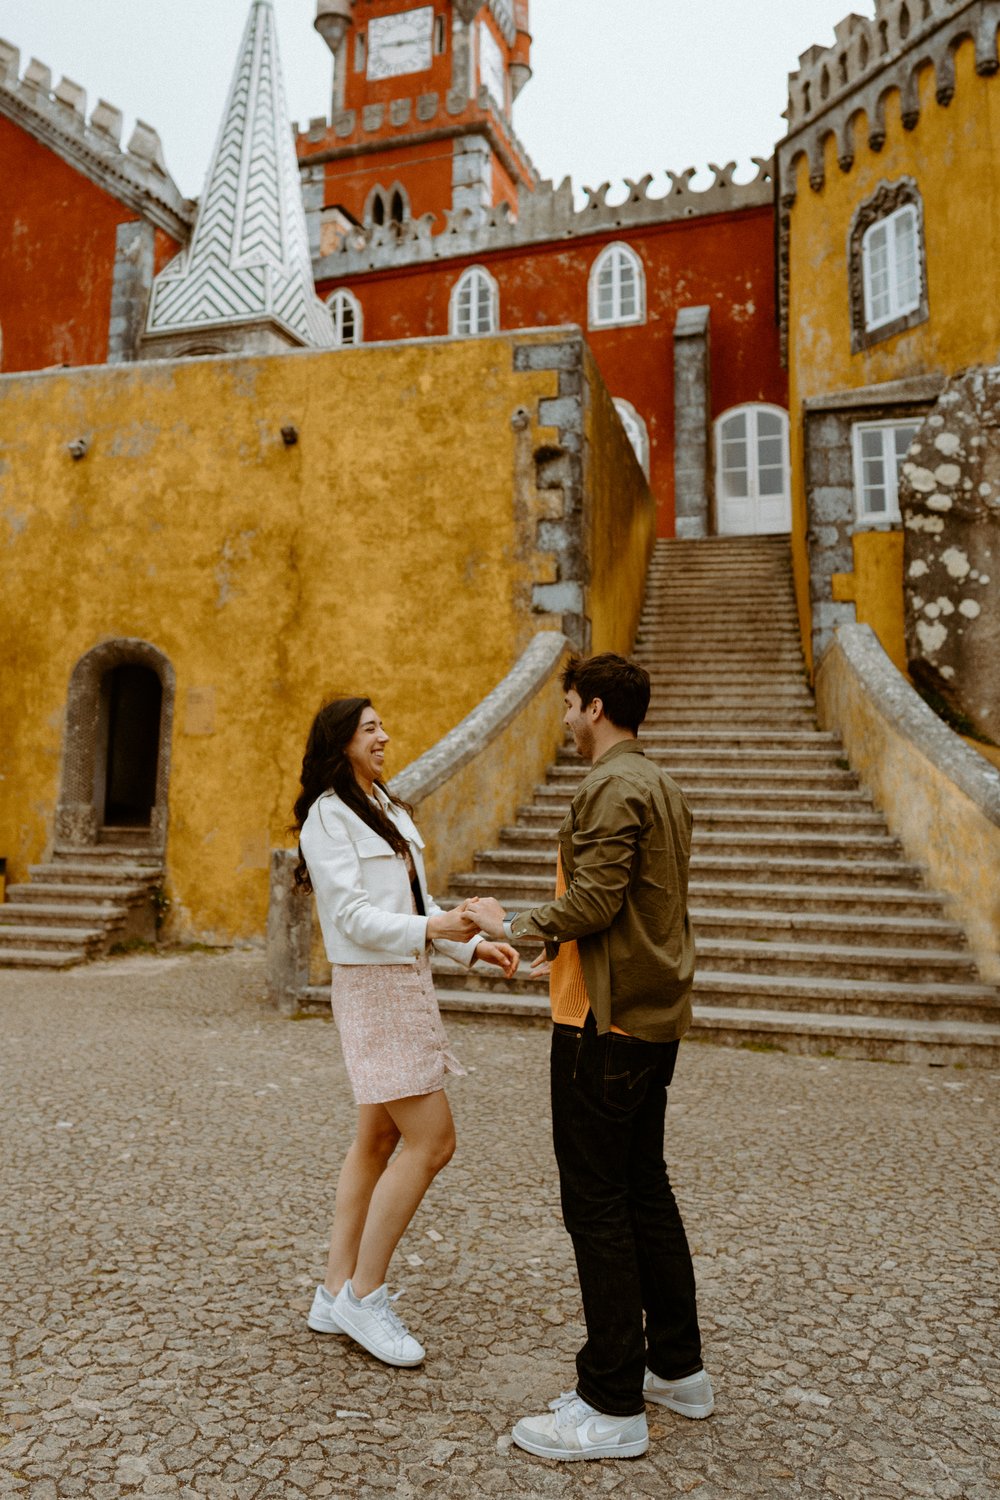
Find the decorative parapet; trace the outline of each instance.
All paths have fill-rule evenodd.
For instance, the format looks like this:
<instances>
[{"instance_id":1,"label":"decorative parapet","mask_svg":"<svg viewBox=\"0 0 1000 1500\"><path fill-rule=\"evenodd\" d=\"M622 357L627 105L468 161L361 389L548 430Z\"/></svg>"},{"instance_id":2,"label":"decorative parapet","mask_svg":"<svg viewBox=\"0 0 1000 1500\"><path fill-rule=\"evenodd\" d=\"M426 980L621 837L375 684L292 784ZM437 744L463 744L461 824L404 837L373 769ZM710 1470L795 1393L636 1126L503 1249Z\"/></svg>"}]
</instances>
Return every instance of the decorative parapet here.
<instances>
[{"instance_id":1,"label":"decorative parapet","mask_svg":"<svg viewBox=\"0 0 1000 1500\"><path fill-rule=\"evenodd\" d=\"M693 167L681 173L667 172L672 186L665 196L650 195L651 173L636 181L625 179L629 195L618 205L607 202L612 185L606 182L595 189L584 187L588 202L577 209L571 180L566 177L557 189L550 181L540 183L535 191L520 190L516 218L505 203L493 208L483 221L467 210L446 211L444 232L434 233L436 217L429 213L402 226L381 226L353 236L336 252L313 264L317 280L349 277L380 269L463 256L479 256L504 249L578 237L769 205L772 201L773 162L756 157L757 173L751 183L735 183L736 162L710 166L715 178L705 190L692 189Z\"/></svg>"},{"instance_id":2,"label":"decorative parapet","mask_svg":"<svg viewBox=\"0 0 1000 1500\"><path fill-rule=\"evenodd\" d=\"M949 105L955 90L954 51L968 37L975 41L976 71L984 76L998 72L997 33L1000 22L999 0L876 0L876 15L870 20L851 13L835 27L835 44L828 48L813 47L801 55L799 70L789 75L788 132L778 148L782 196L794 202L794 168L800 156L808 155L810 185L816 192L823 186L825 142L832 135L836 137L838 161L843 172L853 165L853 124L859 113L867 117L870 149L880 152L885 140L885 107L888 94L899 90L902 122L907 131L916 127L920 113L918 74L930 65L935 69L937 103Z\"/></svg>"},{"instance_id":3,"label":"decorative parapet","mask_svg":"<svg viewBox=\"0 0 1000 1500\"><path fill-rule=\"evenodd\" d=\"M841 625L818 666L816 678L817 708L820 725L840 733L848 758L911 859L926 865L932 885L950 897L951 916L963 925L984 979L1000 981L1000 771L965 743L934 714L889 659L869 625Z\"/></svg>"},{"instance_id":4,"label":"decorative parapet","mask_svg":"<svg viewBox=\"0 0 1000 1500\"><path fill-rule=\"evenodd\" d=\"M182 243L187 242L196 205L184 198L167 170L159 134L144 121L137 121L126 150L121 148L123 112L101 99L87 118L87 92L65 76L54 88L50 69L34 58L20 76L20 50L0 38L0 112L58 154L104 190Z\"/></svg>"}]
</instances>

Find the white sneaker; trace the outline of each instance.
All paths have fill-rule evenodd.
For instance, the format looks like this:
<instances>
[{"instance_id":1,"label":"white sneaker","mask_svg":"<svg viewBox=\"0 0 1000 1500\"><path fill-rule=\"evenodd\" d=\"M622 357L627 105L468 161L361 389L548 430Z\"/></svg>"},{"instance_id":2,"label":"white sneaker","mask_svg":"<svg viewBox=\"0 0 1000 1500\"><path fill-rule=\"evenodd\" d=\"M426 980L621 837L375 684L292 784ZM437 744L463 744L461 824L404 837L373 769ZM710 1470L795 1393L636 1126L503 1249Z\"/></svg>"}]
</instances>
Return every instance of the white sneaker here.
<instances>
[{"instance_id":1,"label":"white sneaker","mask_svg":"<svg viewBox=\"0 0 1000 1500\"><path fill-rule=\"evenodd\" d=\"M512 1434L514 1443L534 1456L565 1461L606 1458L635 1458L647 1453L649 1443L645 1413L627 1417L618 1417L600 1413L572 1391L564 1393L550 1404L550 1413L526 1418L517 1423Z\"/></svg>"},{"instance_id":2,"label":"white sneaker","mask_svg":"<svg viewBox=\"0 0 1000 1500\"><path fill-rule=\"evenodd\" d=\"M711 1380L707 1371L703 1369L678 1380L663 1380L647 1369L644 1380L644 1395L646 1400L666 1407L673 1411L694 1419L707 1418L714 1411L714 1396Z\"/></svg>"},{"instance_id":3,"label":"white sneaker","mask_svg":"<svg viewBox=\"0 0 1000 1500\"><path fill-rule=\"evenodd\" d=\"M425 1350L409 1332L395 1311L384 1284L361 1299L356 1298L349 1279L344 1285L334 1302L334 1316L343 1331L370 1353L387 1364L399 1367L414 1367L425 1359Z\"/></svg>"},{"instance_id":4,"label":"white sneaker","mask_svg":"<svg viewBox=\"0 0 1000 1500\"><path fill-rule=\"evenodd\" d=\"M315 1332L330 1334L339 1334L345 1332L334 1313L335 1297L322 1284L317 1287L307 1321L308 1327Z\"/></svg>"}]
</instances>

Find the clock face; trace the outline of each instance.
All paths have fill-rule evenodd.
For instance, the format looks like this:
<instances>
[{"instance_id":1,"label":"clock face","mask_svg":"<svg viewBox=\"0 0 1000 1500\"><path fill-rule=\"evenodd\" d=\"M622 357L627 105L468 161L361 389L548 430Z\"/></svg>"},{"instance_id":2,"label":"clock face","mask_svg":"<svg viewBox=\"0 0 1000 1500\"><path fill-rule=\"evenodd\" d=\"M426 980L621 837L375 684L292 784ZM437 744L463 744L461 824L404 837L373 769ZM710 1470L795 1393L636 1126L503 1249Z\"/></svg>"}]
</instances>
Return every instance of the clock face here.
<instances>
[{"instance_id":1,"label":"clock face","mask_svg":"<svg viewBox=\"0 0 1000 1500\"><path fill-rule=\"evenodd\" d=\"M373 19L368 24L368 46L367 79L380 80L430 69L432 61L433 6L428 5Z\"/></svg>"}]
</instances>

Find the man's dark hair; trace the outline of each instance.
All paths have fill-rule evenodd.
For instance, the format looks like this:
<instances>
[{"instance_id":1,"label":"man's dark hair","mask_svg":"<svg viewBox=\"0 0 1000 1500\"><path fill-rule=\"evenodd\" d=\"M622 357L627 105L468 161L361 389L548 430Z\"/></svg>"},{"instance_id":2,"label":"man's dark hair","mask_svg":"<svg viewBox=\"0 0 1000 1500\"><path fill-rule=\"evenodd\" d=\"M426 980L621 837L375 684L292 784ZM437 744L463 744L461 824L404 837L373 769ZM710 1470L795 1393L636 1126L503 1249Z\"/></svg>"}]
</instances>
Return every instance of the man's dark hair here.
<instances>
[{"instance_id":1,"label":"man's dark hair","mask_svg":"<svg viewBox=\"0 0 1000 1500\"><path fill-rule=\"evenodd\" d=\"M606 718L615 726L636 733L647 713L650 697L650 676L644 668L614 653L603 653L587 658L572 656L562 674L563 692L577 691L583 707L600 698Z\"/></svg>"}]
</instances>

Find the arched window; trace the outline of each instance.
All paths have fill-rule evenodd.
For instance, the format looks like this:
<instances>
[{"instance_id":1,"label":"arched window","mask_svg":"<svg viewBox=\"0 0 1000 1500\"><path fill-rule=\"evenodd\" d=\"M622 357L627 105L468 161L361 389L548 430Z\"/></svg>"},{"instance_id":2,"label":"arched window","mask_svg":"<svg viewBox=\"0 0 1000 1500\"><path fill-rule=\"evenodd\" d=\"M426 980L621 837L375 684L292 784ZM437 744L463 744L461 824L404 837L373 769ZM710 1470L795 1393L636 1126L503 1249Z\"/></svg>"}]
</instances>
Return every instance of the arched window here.
<instances>
[{"instance_id":1,"label":"arched window","mask_svg":"<svg viewBox=\"0 0 1000 1500\"><path fill-rule=\"evenodd\" d=\"M906 204L868 228L862 239L862 261L864 282L865 322L867 330L873 330L909 313L919 306L921 285L917 211L915 204Z\"/></svg>"},{"instance_id":2,"label":"arched window","mask_svg":"<svg viewBox=\"0 0 1000 1500\"><path fill-rule=\"evenodd\" d=\"M605 248L596 259L591 269L589 291L589 323L592 328L644 323L646 318L645 301L645 279L643 265L638 255L625 243L615 243Z\"/></svg>"},{"instance_id":3,"label":"arched window","mask_svg":"<svg viewBox=\"0 0 1000 1500\"><path fill-rule=\"evenodd\" d=\"M452 290L450 302L450 331L452 335L463 337L485 335L496 332L499 326L499 294L497 284L489 272L480 266L473 266L464 272Z\"/></svg>"},{"instance_id":4,"label":"arched window","mask_svg":"<svg viewBox=\"0 0 1000 1500\"><path fill-rule=\"evenodd\" d=\"M618 413L626 434L647 479L650 472L650 450L648 432L645 422L631 403L623 398L613 398L613 403Z\"/></svg>"},{"instance_id":5,"label":"arched window","mask_svg":"<svg viewBox=\"0 0 1000 1500\"><path fill-rule=\"evenodd\" d=\"M386 225L400 227L409 221L411 214L409 201L405 188L398 182L387 189L377 184L370 192L364 214L365 223L373 227L380 227Z\"/></svg>"},{"instance_id":6,"label":"arched window","mask_svg":"<svg viewBox=\"0 0 1000 1500\"><path fill-rule=\"evenodd\" d=\"M848 238L848 278L851 320L851 351L857 353L927 320L929 311L922 200L915 180L905 176L892 183L883 182L854 212Z\"/></svg>"},{"instance_id":7,"label":"arched window","mask_svg":"<svg viewBox=\"0 0 1000 1500\"><path fill-rule=\"evenodd\" d=\"M363 317L361 305L356 296L347 289L342 288L335 291L327 300L333 324L334 338L334 347L347 347L361 344L363 337Z\"/></svg>"},{"instance_id":8,"label":"arched window","mask_svg":"<svg viewBox=\"0 0 1000 1500\"><path fill-rule=\"evenodd\" d=\"M775 534L789 531L791 524L787 413L779 407L761 404L740 406L723 414L716 423L716 489L719 534Z\"/></svg>"}]
</instances>

